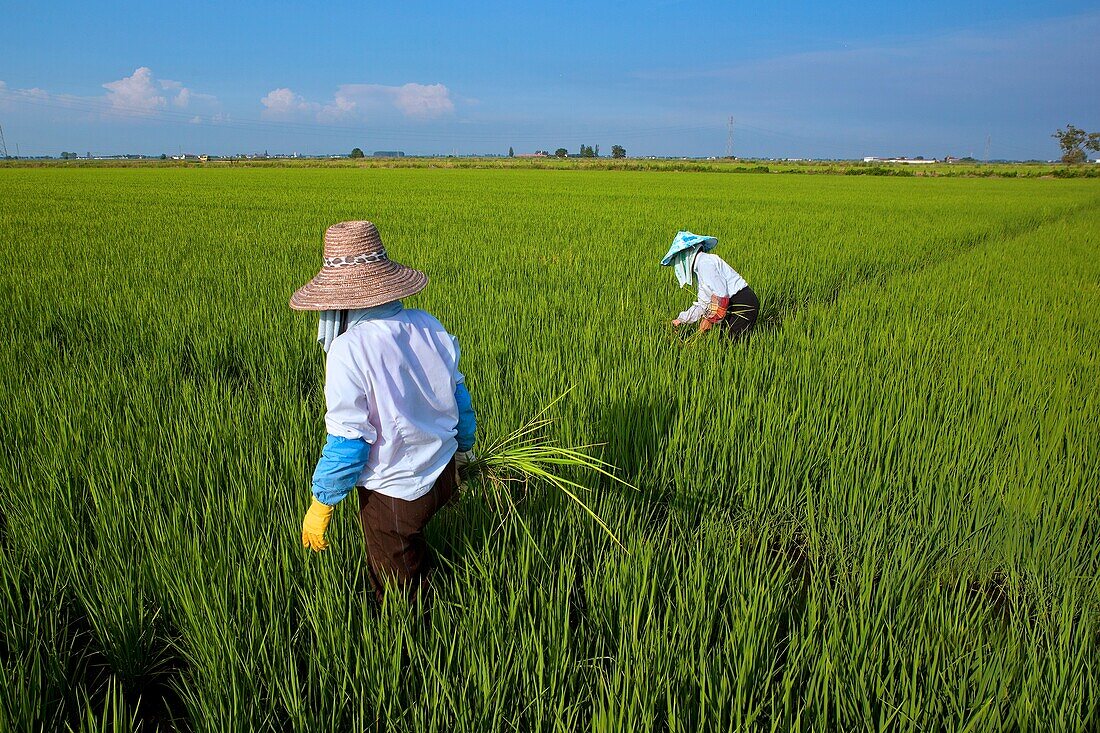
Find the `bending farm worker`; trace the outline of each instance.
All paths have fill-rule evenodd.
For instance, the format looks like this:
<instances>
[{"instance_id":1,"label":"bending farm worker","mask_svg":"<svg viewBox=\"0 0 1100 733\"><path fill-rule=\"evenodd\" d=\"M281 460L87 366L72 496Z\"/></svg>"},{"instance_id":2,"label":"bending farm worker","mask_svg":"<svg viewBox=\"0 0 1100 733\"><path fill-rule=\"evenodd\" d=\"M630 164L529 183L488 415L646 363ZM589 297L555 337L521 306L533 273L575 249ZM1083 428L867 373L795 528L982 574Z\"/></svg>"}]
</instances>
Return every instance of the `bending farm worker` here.
<instances>
[{"instance_id":1,"label":"bending farm worker","mask_svg":"<svg viewBox=\"0 0 1100 733\"><path fill-rule=\"evenodd\" d=\"M698 293L696 302L671 322L673 326L699 322L699 332L704 332L719 324L729 336L736 337L748 331L756 324L759 308L759 300L742 276L721 258L709 253L717 244L717 238L697 235L687 231L679 231L668 252L661 260L661 266L671 266L681 289L697 281Z\"/></svg>"},{"instance_id":2,"label":"bending farm worker","mask_svg":"<svg viewBox=\"0 0 1100 733\"><path fill-rule=\"evenodd\" d=\"M302 525L302 543L317 552L327 548L325 535L334 507L356 488L359 502L359 517L366 542L370 575L376 596L381 602L386 582L396 582L414 602L423 594L432 557L422 531L435 514L450 501L458 487L458 467L472 461L477 429L470 396L458 367L460 351L457 340L428 312L403 307L401 299L419 293L429 281L425 274L389 259L376 227L369 221L347 221L329 227L325 232L322 270L293 294L289 305L296 310L321 311L317 338L327 355L325 388L327 440L312 478L312 502Z\"/></svg>"}]
</instances>

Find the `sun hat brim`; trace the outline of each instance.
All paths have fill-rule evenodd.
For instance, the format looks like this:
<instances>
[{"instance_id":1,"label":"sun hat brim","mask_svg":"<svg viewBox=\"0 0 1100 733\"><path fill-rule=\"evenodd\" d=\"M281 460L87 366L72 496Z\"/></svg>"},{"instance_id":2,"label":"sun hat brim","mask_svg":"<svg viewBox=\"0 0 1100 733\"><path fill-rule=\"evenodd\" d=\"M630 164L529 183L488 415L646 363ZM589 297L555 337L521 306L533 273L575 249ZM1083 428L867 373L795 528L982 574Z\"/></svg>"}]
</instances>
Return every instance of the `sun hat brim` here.
<instances>
[{"instance_id":1,"label":"sun hat brim","mask_svg":"<svg viewBox=\"0 0 1100 733\"><path fill-rule=\"evenodd\" d=\"M373 307L414 295L424 289L428 283L427 274L388 259L381 262L334 268L325 267L308 282L294 292L289 302L291 309L307 311L340 310Z\"/></svg>"},{"instance_id":2,"label":"sun hat brim","mask_svg":"<svg viewBox=\"0 0 1100 733\"><path fill-rule=\"evenodd\" d=\"M685 250L692 248L701 244L702 251L707 252L712 251L719 241L714 237L693 234L688 231L680 231L676 236L668 252L661 260L661 266L669 266L676 255Z\"/></svg>"}]
</instances>

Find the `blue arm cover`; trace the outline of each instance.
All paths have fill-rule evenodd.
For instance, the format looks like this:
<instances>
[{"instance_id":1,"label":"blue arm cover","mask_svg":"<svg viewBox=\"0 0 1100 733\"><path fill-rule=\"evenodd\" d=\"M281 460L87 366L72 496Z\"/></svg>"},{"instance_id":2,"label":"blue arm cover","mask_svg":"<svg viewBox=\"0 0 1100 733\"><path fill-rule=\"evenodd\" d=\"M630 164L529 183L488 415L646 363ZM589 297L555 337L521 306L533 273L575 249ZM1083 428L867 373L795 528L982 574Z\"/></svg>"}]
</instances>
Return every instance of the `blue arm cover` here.
<instances>
[{"instance_id":1,"label":"blue arm cover","mask_svg":"<svg viewBox=\"0 0 1100 733\"><path fill-rule=\"evenodd\" d=\"M330 506L340 503L354 487L367 463L372 445L361 439L350 439L329 434L312 478L312 492L318 501Z\"/></svg>"},{"instance_id":2,"label":"blue arm cover","mask_svg":"<svg viewBox=\"0 0 1100 733\"><path fill-rule=\"evenodd\" d=\"M476 419L472 406L472 402L470 394L464 383L458 383L455 392L459 416L457 428L458 451L469 451L474 447L476 440Z\"/></svg>"}]
</instances>

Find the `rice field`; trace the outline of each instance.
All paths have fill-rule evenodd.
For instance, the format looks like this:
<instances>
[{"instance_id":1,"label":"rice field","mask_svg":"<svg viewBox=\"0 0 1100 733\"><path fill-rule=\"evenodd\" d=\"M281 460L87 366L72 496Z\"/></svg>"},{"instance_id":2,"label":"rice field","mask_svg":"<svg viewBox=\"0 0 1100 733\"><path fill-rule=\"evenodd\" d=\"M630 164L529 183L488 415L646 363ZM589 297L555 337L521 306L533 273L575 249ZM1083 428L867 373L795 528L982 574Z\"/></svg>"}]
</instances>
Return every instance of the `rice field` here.
<instances>
[{"instance_id":1,"label":"rice field","mask_svg":"<svg viewBox=\"0 0 1100 733\"><path fill-rule=\"evenodd\" d=\"M1100 190L1096 180L986 180L562 170L0 169L0 330L0 442L0 730L665 730L1082 731L1100 728ZM636 493L594 473L572 476L593 489L583 498L625 544L624 551L567 497L534 488L520 504L521 522L501 522L476 490L467 492L429 527L442 566L427 619L395 601L373 608L362 576L363 548L352 497L336 509L328 553L310 554L298 542L311 473L324 439L323 364L312 316L289 311L287 297L317 269L324 226L359 217L376 221L392 257L428 272L432 284L406 304L431 310L459 339L483 441L511 433L563 392L547 436L569 446L595 442ZM745 343L675 339L667 324L692 298L657 261L682 228L719 237L718 253L743 274L762 299L761 325Z\"/></svg>"}]
</instances>

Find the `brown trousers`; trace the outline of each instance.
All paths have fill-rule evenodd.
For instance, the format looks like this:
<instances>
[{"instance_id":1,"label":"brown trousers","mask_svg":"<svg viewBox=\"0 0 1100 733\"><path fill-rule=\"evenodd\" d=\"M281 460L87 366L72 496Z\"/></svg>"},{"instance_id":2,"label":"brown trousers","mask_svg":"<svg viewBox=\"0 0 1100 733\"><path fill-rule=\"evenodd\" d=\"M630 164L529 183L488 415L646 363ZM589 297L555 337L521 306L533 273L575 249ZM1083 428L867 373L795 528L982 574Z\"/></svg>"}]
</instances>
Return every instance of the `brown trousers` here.
<instances>
[{"instance_id":1,"label":"brown trousers","mask_svg":"<svg viewBox=\"0 0 1100 733\"><path fill-rule=\"evenodd\" d=\"M376 599L382 602L386 584L394 584L404 592L412 604L427 601L428 590L427 583L433 560L431 550L423 535L423 530L436 513L452 499L458 487L455 463L453 458L427 494L417 499L409 501L388 497L358 486L359 515L367 546L369 572Z\"/></svg>"}]
</instances>

